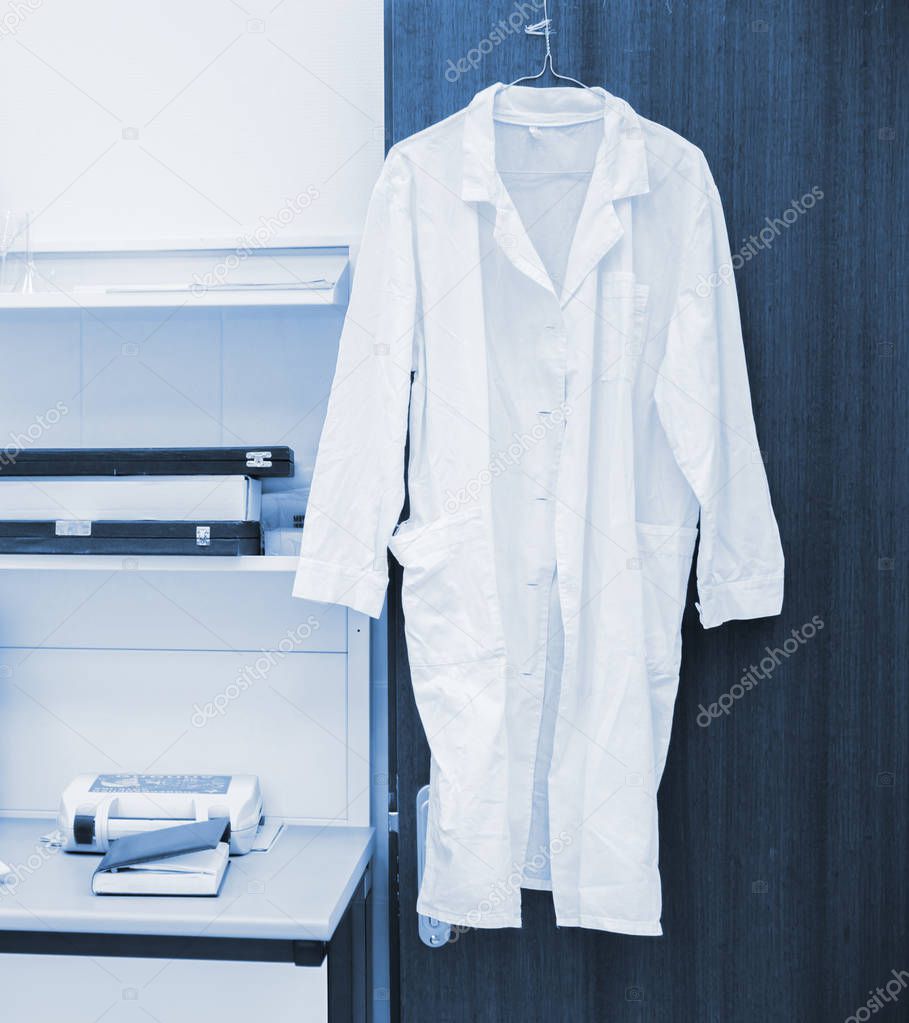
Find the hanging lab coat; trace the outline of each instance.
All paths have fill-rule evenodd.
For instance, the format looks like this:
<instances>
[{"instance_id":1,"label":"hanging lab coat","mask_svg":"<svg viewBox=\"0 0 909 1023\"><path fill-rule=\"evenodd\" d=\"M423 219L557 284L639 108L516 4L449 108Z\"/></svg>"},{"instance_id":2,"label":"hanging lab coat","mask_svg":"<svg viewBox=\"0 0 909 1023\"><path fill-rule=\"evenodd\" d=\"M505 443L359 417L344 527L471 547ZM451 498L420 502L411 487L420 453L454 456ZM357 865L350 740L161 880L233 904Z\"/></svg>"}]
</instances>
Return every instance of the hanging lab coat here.
<instances>
[{"instance_id":1,"label":"hanging lab coat","mask_svg":"<svg viewBox=\"0 0 909 1023\"><path fill-rule=\"evenodd\" d=\"M403 567L403 608L412 686L431 752L429 829L418 911L451 924L488 928L521 926L521 888L550 889L558 924L646 935L661 934L656 794L667 751L680 664L680 624L699 523L698 605L703 626L780 613L784 562L752 415L731 259L718 192L700 150L604 91L491 86L462 111L393 147L372 198L314 475L294 593L379 615L387 586L387 546ZM398 525L405 491L405 443L409 436L409 518Z\"/></svg>"}]
</instances>

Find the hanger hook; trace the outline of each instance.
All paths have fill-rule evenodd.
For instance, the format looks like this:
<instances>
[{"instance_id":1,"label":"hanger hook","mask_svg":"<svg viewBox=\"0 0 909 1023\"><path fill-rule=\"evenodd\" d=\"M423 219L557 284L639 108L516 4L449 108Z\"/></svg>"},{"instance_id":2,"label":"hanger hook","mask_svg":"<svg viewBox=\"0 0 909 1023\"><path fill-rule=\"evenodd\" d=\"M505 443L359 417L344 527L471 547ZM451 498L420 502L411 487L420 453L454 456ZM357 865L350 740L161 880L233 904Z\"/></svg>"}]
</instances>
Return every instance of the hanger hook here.
<instances>
[{"instance_id":1,"label":"hanger hook","mask_svg":"<svg viewBox=\"0 0 909 1023\"><path fill-rule=\"evenodd\" d=\"M544 61L544 69L547 62L551 68L553 67L550 43L550 36L553 31L552 26L552 21L548 14L548 5L547 0L543 0L543 19L531 25L525 26L524 30L525 34L539 36L544 36L546 49Z\"/></svg>"},{"instance_id":2,"label":"hanger hook","mask_svg":"<svg viewBox=\"0 0 909 1023\"><path fill-rule=\"evenodd\" d=\"M559 80L566 81L585 89L589 88L586 84L576 78L558 73L555 69L551 50L550 37L553 32L551 19L548 13L548 0L542 0L543 14L543 19L535 23L524 27L524 34L545 37L545 56L541 70L537 73L519 77L508 85L512 86L527 81L537 80L545 75L547 67L554 77Z\"/></svg>"}]
</instances>

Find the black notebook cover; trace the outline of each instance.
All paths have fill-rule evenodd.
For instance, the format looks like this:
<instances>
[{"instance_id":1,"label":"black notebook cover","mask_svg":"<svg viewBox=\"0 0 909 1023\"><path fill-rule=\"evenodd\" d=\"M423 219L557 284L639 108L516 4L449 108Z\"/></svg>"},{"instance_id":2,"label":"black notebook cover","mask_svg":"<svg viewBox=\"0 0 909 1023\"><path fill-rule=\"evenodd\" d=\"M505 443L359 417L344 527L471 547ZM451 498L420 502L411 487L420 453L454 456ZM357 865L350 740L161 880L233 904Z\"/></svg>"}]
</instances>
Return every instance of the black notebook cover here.
<instances>
[{"instance_id":1,"label":"black notebook cover","mask_svg":"<svg viewBox=\"0 0 909 1023\"><path fill-rule=\"evenodd\" d=\"M205 821L155 830L115 840L96 868L95 874L190 853L213 849L221 842L229 828L229 820L225 818L216 818Z\"/></svg>"}]
</instances>

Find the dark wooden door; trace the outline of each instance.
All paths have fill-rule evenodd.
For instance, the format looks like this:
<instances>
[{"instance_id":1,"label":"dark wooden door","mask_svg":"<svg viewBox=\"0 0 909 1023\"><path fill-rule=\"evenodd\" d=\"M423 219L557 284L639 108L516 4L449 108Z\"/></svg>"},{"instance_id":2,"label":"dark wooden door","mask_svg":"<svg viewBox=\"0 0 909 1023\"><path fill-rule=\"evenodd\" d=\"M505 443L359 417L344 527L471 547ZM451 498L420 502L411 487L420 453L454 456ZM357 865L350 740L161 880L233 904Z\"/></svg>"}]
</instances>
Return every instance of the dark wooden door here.
<instances>
[{"instance_id":1,"label":"dark wooden door","mask_svg":"<svg viewBox=\"0 0 909 1023\"><path fill-rule=\"evenodd\" d=\"M767 239L737 274L756 420L787 558L787 592L782 617L702 631L690 609L684 625L685 655L671 751L660 797L665 937L645 939L556 927L548 894L524 892L524 929L468 933L438 952L423 947L417 936L413 794L428 778L428 753L411 694L397 598L392 594L393 701L400 824L399 1009L404 1021L608 1021L612 1023L753 1023L845 1020L877 996L880 1021L909 1019L909 986L888 1001L872 992L909 967L907 843L909 839L909 715L907 571L909 353L906 346L908 19L905 0L745 0L733 3L554 0L556 67L625 98L643 115L670 127L703 148L723 196L733 251L816 187L824 197ZM391 0L388 16L389 124L396 141L455 111L488 83L524 74L541 63L542 42L500 27L541 17L530 3L469 0ZM702 728L697 713L732 687L754 664L764 677L720 718ZM817 616L824 627L771 667L760 660Z\"/></svg>"}]
</instances>

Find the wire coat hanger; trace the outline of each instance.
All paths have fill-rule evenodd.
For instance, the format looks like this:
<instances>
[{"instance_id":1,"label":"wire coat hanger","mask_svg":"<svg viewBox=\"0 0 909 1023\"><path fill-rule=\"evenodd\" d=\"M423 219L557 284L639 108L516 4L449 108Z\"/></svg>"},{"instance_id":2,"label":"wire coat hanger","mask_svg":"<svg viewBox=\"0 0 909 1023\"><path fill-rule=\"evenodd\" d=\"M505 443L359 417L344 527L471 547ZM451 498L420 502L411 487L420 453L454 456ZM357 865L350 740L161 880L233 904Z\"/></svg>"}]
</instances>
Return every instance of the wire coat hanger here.
<instances>
[{"instance_id":1,"label":"wire coat hanger","mask_svg":"<svg viewBox=\"0 0 909 1023\"><path fill-rule=\"evenodd\" d=\"M547 0L543 0L543 9L544 19L524 28L525 34L545 37L546 50L542 68L537 73L520 77L509 83L507 88L524 82L537 80L543 77L548 69L555 78L589 90L591 87L573 77L556 72L553 63L550 42L550 35L552 31L552 20L548 15Z\"/></svg>"}]
</instances>

